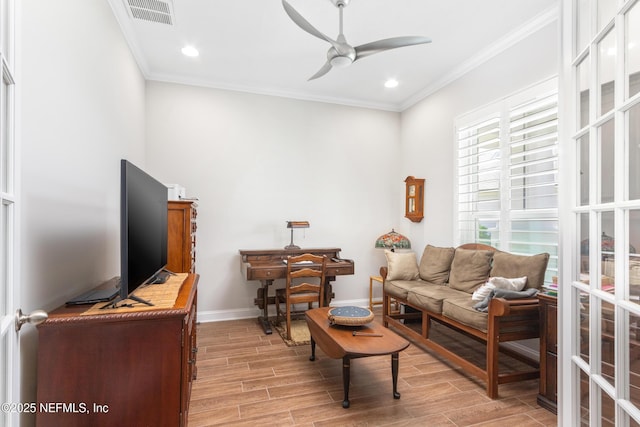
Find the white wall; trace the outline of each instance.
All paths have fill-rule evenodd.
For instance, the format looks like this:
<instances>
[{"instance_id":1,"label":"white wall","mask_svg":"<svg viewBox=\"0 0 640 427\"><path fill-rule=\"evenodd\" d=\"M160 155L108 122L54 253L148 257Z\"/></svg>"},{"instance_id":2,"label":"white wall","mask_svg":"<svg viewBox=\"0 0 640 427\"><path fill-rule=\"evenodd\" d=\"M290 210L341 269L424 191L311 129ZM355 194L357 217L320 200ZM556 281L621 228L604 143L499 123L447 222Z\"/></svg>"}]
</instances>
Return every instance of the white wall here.
<instances>
[{"instance_id":1,"label":"white wall","mask_svg":"<svg viewBox=\"0 0 640 427\"><path fill-rule=\"evenodd\" d=\"M463 76L402 113L401 120L401 149L400 164L402 165L398 179L404 179L408 174L425 179L425 217L421 223L411 225L408 232L413 245L420 257L425 244L448 246L454 245L454 203L455 183L454 121L458 116L475 110L558 74L558 33L557 22L553 22Z\"/></svg>"},{"instance_id":2,"label":"white wall","mask_svg":"<svg viewBox=\"0 0 640 427\"><path fill-rule=\"evenodd\" d=\"M394 188L405 185L396 179L399 134L399 114L358 108L157 82L147 82L147 162L149 172L165 183L178 183L186 187L187 195L199 197L196 267L201 276L199 291L199 315L201 320L257 315L253 302L259 282L245 282L241 274L239 249L284 248L290 241L290 232L285 228L287 220L309 220L310 229L294 231L294 242L302 247L341 247L341 256L355 260L355 275L338 277L333 287L338 302L356 301L361 305L368 296L368 279L384 262L384 253L373 248L376 237L394 227L395 206L390 201Z\"/></svg>"},{"instance_id":3,"label":"white wall","mask_svg":"<svg viewBox=\"0 0 640 427\"><path fill-rule=\"evenodd\" d=\"M26 312L39 308L49 310L63 303L66 299L119 273L119 195L120 157L126 157L144 166L145 157L144 138L144 80L130 52L108 3L103 0L22 0L21 65L17 79L22 91L20 114L21 124L21 268L20 288L22 309ZM35 402L35 349L37 341L34 328L25 327L21 333L23 402Z\"/></svg>"}]
</instances>

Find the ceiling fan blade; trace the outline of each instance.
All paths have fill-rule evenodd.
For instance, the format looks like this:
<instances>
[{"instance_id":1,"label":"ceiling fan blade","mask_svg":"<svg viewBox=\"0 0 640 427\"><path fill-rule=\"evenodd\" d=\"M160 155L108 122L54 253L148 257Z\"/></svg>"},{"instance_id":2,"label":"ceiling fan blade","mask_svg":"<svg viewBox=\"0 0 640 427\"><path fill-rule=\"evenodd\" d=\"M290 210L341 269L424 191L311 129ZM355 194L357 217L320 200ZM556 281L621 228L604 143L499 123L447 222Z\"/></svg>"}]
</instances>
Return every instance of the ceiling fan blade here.
<instances>
[{"instance_id":1,"label":"ceiling fan blade","mask_svg":"<svg viewBox=\"0 0 640 427\"><path fill-rule=\"evenodd\" d=\"M355 60L377 53L392 49L419 44L429 43L433 40L427 37L417 36L403 36L380 40L365 44L355 47L356 52L356 56Z\"/></svg>"},{"instance_id":2,"label":"ceiling fan blade","mask_svg":"<svg viewBox=\"0 0 640 427\"><path fill-rule=\"evenodd\" d=\"M328 73L332 68L330 61L327 61L322 67L321 69L317 71L314 75L309 78L308 81L310 81L318 78Z\"/></svg>"},{"instance_id":3,"label":"ceiling fan blade","mask_svg":"<svg viewBox=\"0 0 640 427\"><path fill-rule=\"evenodd\" d=\"M324 34L318 30L314 27L291 6L286 0L282 0L283 6L286 12L293 21L302 29L312 35L328 42L334 47L338 49L340 45L334 40Z\"/></svg>"}]
</instances>

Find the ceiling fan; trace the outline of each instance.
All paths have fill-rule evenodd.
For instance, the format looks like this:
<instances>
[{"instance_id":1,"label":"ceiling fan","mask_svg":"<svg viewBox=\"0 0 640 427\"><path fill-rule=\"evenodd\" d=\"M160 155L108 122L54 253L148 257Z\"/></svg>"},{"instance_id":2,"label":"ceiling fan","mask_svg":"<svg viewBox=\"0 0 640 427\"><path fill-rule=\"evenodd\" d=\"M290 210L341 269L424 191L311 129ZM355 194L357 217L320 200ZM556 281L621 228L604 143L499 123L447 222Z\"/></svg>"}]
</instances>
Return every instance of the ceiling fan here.
<instances>
[{"instance_id":1,"label":"ceiling fan","mask_svg":"<svg viewBox=\"0 0 640 427\"><path fill-rule=\"evenodd\" d=\"M313 75L308 80L316 79L326 74L334 67L345 67L360 59L373 54L396 48L432 42L430 38L418 36L411 36L395 37L376 41L353 47L347 43L343 31L343 8L349 4L350 0L330 0L339 10L339 34L336 40L332 39L321 32L314 27L293 8L286 0L282 0L283 7L290 18L303 30L314 36L332 44L327 53L327 60L320 70Z\"/></svg>"}]
</instances>

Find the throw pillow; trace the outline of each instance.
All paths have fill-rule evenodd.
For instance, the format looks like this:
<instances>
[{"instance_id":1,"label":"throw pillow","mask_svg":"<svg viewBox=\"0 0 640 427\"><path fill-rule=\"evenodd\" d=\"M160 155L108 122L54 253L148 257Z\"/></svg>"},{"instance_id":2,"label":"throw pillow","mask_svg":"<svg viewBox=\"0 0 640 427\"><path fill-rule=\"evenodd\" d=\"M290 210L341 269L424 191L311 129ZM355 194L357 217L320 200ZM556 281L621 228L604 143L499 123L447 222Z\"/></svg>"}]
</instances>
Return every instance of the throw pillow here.
<instances>
[{"instance_id":1,"label":"throw pillow","mask_svg":"<svg viewBox=\"0 0 640 427\"><path fill-rule=\"evenodd\" d=\"M419 275L421 279L431 283L441 285L447 283L455 249L451 247L447 248L427 245L423 253L419 266Z\"/></svg>"},{"instance_id":2,"label":"throw pillow","mask_svg":"<svg viewBox=\"0 0 640 427\"><path fill-rule=\"evenodd\" d=\"M535 255L516 255L500 251L496 251L493 257L493 265L490 273L492 277L517 277L528 276L526 287L540 289L544 281L545 274L549 257L549 253L543 253Z\"/></svg>"},{"instance_id":3,"label":"throw pillow","mask_svg":"<svg viewBox=\"0 0 640 427\"><path fill-rule=\"evenodd\" d=\"M516 291L520 291L524 289L527 283L527 275L522 277L516 278L492 277L488 281L493 284L496 289L504 289Z\"/></svg>"},{"instance_id":4,"label":"throw pillow","mask_svg":"<svg viewBox=\"0 0 640 427\"><path fill-rule=\"evenodd\" d=\"M489 295L491 291L495 289L495 285L492 283L488 282L481 286L473 292L472 296L472 300L477 301L482 301Z\"/></svg>"},{"instance_id":5,"label":"throw pillow","mask_svg":"<svg viewBox=\"0 0 640 427\"><path fill-rule=\"evenodd\" d=\"M504 289L514 291L520 291L524 289L527 283L527 277L514 278L491 277L486 283L476 290L474 292L472 296L472 300L480 301L486 298L493 289Z\"/></svg>"},{"instance_id":6,"label":"throw pillow","mask_svg":"<svg viewBox=\"0 0 640 427\"><path fill-rule=\"evenodd\" d=\"M449 286L454 289L470 293L472 293L488 280L491 267L492 251L484 250L461 249L457 248L454 255L449 278Z\"/></svg>"},{"instance_id":7,"label":"throw pillow","mask_svg":"<svg viewBox=\"0 0 640 427\"><path fill-rule=\"evenodd\" d=\"M386 280L416 280L419 276L418 266L415 253L411 252L392 252L388 250L385 250L385 254L387 261L388 272L387 275Z\"/></svg>"}]
</instances>

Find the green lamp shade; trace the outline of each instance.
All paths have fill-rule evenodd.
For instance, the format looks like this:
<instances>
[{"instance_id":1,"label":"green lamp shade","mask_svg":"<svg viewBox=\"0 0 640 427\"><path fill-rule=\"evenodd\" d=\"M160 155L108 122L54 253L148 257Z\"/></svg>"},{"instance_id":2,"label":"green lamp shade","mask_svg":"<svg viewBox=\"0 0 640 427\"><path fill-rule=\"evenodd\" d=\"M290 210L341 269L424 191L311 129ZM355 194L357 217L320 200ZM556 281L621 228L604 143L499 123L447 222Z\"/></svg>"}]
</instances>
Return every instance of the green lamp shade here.
<instances>
[{"instance_id":1,"label":"green lamp shade","mask_svg":"<svg viewBox=\"0 0 640 427\"><path fill-rule=\"evenodd\" d=\"M376 248L399 249L411 249L411 244L408 238L396 232L392 228L392 231L385 234L377 238L375 245Z\"/></svg>"}]
</instances>

